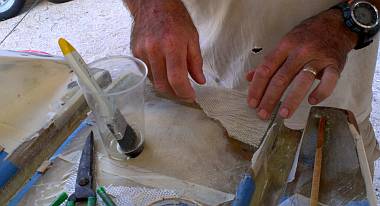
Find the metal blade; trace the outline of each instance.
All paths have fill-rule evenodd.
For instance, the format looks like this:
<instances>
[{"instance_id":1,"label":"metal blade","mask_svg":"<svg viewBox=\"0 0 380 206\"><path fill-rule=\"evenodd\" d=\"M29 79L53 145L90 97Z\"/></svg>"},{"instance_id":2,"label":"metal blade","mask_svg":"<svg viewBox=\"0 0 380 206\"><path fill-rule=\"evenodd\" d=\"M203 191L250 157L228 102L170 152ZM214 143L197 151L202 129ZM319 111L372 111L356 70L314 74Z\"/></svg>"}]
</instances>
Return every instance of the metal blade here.
<instances>
[{"instance_id":1,"label":"metal blade","mask_svg":"<svg viewBox=\"0 0 380 206\"><path fill-rule=\"evenodd\" d=\"M93 173L94 151L94 136L92 130L91 132L87 138L83 149L78 169L74 195L76 199L76 201L83 201L87 200L88 197L96 197L95 191L94 190Z\"/></svg>"}]
</instances>

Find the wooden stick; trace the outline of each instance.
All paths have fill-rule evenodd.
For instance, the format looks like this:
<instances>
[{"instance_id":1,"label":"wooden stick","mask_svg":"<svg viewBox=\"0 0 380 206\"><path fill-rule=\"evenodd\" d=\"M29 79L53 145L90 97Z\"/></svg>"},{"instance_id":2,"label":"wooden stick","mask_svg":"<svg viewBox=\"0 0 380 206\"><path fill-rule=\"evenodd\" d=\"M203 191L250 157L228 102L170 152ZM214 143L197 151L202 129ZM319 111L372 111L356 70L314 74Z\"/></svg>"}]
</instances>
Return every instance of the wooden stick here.
<instances>
[{"instance_id":1,"label":"wooden stick","mask_svg":"<svg viewBox=\"0 0 380 206\"><path fill-rule=\"evenodd\" d=\"M322 162L322 155L325 129L326 119L323 117L321 117L319 123L318 133L317 140L317 145L316 149L314 166L312 184L310 206L317 206L318 204L319 189L320 185L320 181Z\"/></svg>"}]
</instances>

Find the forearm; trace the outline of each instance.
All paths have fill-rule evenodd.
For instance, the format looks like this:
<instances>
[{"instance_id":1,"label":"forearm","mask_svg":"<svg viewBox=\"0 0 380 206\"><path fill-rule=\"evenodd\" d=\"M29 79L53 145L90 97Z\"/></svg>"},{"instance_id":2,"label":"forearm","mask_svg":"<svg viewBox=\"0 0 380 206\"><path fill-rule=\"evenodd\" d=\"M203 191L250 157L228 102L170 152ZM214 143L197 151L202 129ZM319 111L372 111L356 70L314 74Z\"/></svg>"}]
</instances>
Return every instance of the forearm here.
<instances>
[{"instance_id":1,"label":"forearm","mask_svg":"<svg viewBox=\"0 0 380 206\"><path fill-rule=\"evenodd\" d=\"M332 32L331 33L337 32L341 38L342 41L350 42L350 43L346 45L349 49L345 49L348 51L352 50L356 45L358 40L358 35L350 30L345 24L343 20L344 20L342 14L340 10L335 9L333 10L328 10L321 14L325 14L327 15L322 15L320 18L324 19L324 21L329 22L334 27L330 28Z\"/></svg>"},{"instance_id":2,"label":"forearm","mask_svg":"<svg viewBox=\"0 0 380 206\"><path fill-rule=\"evenodd\" d=\"M127 6L131 13L133 17L136 17L138 11L141 10L142 4L143 4L145 0L123 0L124 4Z\"/></svg>"},{"instance_id":3,"label":"forearm","mask_svg":"<svg viewBox=\"0 0 380 206\"><path fill-rule=\"evenodd\" d=\"M181 0L123 0L123 1L126 5L135 19L141 16L139 15L144 16L148 14L153 16L158 15L163 12L166 13L170 12L168 13L179 15L187 14L187 11L184 6Z\"/></svg>"}]
</instances>

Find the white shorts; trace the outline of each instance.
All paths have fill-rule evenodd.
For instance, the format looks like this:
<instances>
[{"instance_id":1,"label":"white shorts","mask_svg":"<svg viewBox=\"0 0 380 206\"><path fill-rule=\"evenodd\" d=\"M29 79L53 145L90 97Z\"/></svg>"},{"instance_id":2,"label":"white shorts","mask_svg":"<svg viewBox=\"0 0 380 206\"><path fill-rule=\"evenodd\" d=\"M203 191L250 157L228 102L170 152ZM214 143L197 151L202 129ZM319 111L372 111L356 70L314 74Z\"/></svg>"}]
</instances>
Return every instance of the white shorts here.
<instances>
[{"instance_id":1,"label":"white shorts","mask_svg":"<svg viewBox=\"0 0 380 206\"><path fill-rule=\"evenodd\" d=\"M380 147L375 135L375 133L371 123L368 117L365 121L359 124L359 129L362 136L367 157L371 171L372 175L374 171L374 163L380 156Z\"/></svg>"}]
</instances>

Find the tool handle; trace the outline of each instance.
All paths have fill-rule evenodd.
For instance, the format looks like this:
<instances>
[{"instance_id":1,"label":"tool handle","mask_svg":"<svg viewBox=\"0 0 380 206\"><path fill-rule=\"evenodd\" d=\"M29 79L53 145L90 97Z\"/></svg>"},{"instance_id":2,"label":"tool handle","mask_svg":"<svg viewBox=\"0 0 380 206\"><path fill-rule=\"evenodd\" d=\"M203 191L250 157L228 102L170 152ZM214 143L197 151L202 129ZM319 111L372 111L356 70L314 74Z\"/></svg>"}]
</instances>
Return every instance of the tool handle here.
<instances>
[{"instance_id":1,"label":"tool handle","mask_svg":"<svg viewBox=\"0 0 380 206\"><path fill-rule=\"evenodd\" d=\"M101 187L97 189L97 193L101 198L105 204L107 206L116 206L116 205L106 192L104 188L105 187Z\"/></svg>"},{"instance_id":2,"label":"tool handle","mask_svg":"<svg viewBox=\"0 0 380 206\"><path fill-rule=\"evenodd\" d=\"M318 198L319 194L320 182L322 163L323 147L324 142L324 138L326 121L325 117L321 117L319 123L318 134L317 139L317 143L315 157L313 173L312 185L311 194L310 206L317 206L318 204Z\"/></svg>"},{"instance_id":3,"label":"tool handle","mask_svg":"<svg viewBox=\"0 0 380 206\"><path fill-rule=\"evenodd\" d=\"M62 38L59 40L59 44L64 55L67 61L77 76L80 86L85 86L87 91L89 90L100 108L99 111L102 112L105 117L112 117L112 110L110 107L106 97L102 94L104 93L94 78L90 75L88 66L78 52L76 51L72 45Z\"/></svg>"},{"instance_id":4,"label":"tool handle","mask_svg":"<svg viewBox=\"0 0 380 206\"><path fill-rule=\"evenodd\" d=\"M105 113L101 115L107 117L112 117L112 110L109 105L111 105L110 104L107 99L104 95L102 90L96 81L89 73L88 69L89 69L87 65L77 51L72 51L71 55L67 55L65 56L66 60L70 63L71 67L74 71L78 78L78 80L81 86L85 86L86 90L90 91L92 96L97 103L99 108L99 112Z\"/></svg>"},{"instance_id":5,"label":"tool handle","mask_svg":"<svg viewBox=\"0 0 380 206\"><path fill-rule=\"evenodd\" d=\"M71 200L68 200L66 204L66 206L75 206L75 202Z\"/></svg>"},{"instance_id":6,"label":"tool handle","mask_svg":"<svg viewBox=\"0 0 380 206\"><path fill-rule=\"evenodd\" d=\"M83 59L75 49L71 54L72 55L65 55L65 57L68 62L75 73L78 77L78 80L85 85L86 85L87 89L94 93L102 94L102 90L94 78L90 75L88 66Z\"/></svg>"},{"instance_id":7,"label":"tool handle","mask_svg":"<svg viewBox=\"0 0 380 206\"><path fill-rule=\"evenodd\" d=\"M315 155L315 159L314 166L312 184L311 197L310 206L316 206L318 205L318 201L320 182L321 167L322 159L322 148L318 148Z\"/></svg>"},{"instance_id":8,"label":"tool handle","mask_svg":"<svg viewBox=\"0 0 380 206\"><path fill-rule=\"evenodd\" d=\"M68 197L68 194L66 192L62 192L53 202L53 203L49 205L51 206L58 206L62 204Z\"/></svg>"},{"instance_id":9,"label":"tool handle","mask_svg":"<svg viewBox=\"0 0 380 206\"><path fill-rule=\"evenodd\" d=\"M87 204L87 206L96 206L96 197L88 197Z\"/></svg>"},{"instance_id":10,"label":"tool handle","mask_svg":"<svg viewBox=\"0 0 380 206\"><path fill-rule=\"evenodd\" d=\"M255 190L255 184L251 175L247 174L245 174L238 187L236 192L236 196L234 202L233 200L232 206L249 206Z\"/></svg>"}]
</instances>

